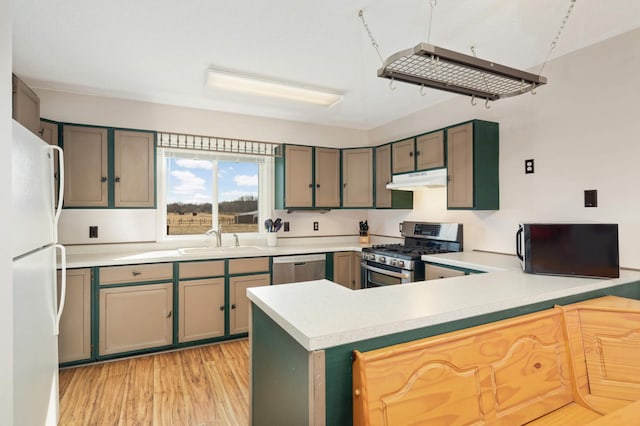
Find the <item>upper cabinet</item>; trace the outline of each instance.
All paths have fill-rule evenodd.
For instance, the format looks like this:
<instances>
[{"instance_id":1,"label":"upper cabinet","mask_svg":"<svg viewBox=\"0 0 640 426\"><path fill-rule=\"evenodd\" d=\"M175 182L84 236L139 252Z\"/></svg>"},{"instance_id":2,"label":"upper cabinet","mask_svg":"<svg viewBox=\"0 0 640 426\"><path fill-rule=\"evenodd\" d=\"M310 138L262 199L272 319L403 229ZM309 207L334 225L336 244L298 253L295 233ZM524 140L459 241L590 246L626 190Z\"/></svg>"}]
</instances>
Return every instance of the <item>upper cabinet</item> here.
<instances>
[{"instance_id":1,"label":"upper cabinet","mask_svg":"<svg viewBox=\"0 0 640 426\"><path fill-rule=\"evenodd\" d=\"M315 148L315 207L335 207L340 205L340 150L329 148Z\"/></svg>"},{"instance_id":2,"label":"upper cabinet","mask_svg":"<svg viewBox=\"0 0 640 426\"><path fill-rule=\"evenodd\" d=\"M12 118L18 122L35 134L40 135L40 102L36 93L14 74L12 76Z\"/></svg>"},{"instance_id":3,"label":"upper cabinet","mask_svg":"<svg viewBox=\"0 0 640 426\"><path fill-rule=\"evenodd\" d=\"M415 153L416 161L416 170L423 170L437 168L441 168L445 166L444 149L444 131L438 131L422 135L416 138L416 149Z\"/></svg>"},{"instance_id":4,"label":"upper cabinet","mask_svg":"<svg viewBox=\"0 0 640 426\"><path fill-rule=\"evenodd\" d=\"M63 130L63 139L65 176L64 207L108 207L108 132L106 128L76 126L65 126Z\"/></svg>"},{"instance_id":5,"label":"upper cabinet","mask_svg":"<svg viewBox=\"0 0 640 426\"><path fill-rule=\"evenodd\" d=\"M154 187L155 177L154 134L148 132L114 130L114 202L116 207L155 207L155 196Z\"/></svg>"},{"instance_id":6,"label":"upper cabinet","mask_svg":"<svg viewBox=\"0 0 640 426\"><path fill-rule=\"evenodd\" d=\"M393 163L392 170L393 174L405 173L415 171L415 139L413 138L412 138L392 143L393 159Z\"/></svg>"},{"instance_id":7,"label":"upper cabinet","mask_svg":"<svg viewBox=\"0 0 640 426\"><path fill-rule=\"evenodd\" d=\"M294 208L336 208L340 207L340 150L336 149L293 145L285 145L283 156L276 159L276 197L275 208L279 209Z\"/></svg>"},{"instance_id":8,"label":"upper cabinet","mask_svg":"<svg viewBox=\"0 0 640 426\"><path fill-rule=\"evenodd\" d=\"M106 128L65 125L63 129L63 145L65 153L65 186L64 207L155 207L155 137L153 132L115 130Z\"/></svg>"},{"instance_id":9,"label":"upper cabinet","mask_svg":"<svg viewBox=\"0 0 640 426\"><path fill-rule=\"evenodd\" d=\"M444 149L444 131L441 130L434 132L392 143L392 151L393 155L392 170L393 174L399 174L436 168L441 168L445 166Z\"/></svg>"},{"instance_id":10,"label":"upper cabinet","mask_svg":"<svg viewBox=\"0 0 640 426\"><path fill-rule=\"evenodd\" d=\"M453 127L447 129L447 165L448 173L447 196L447 209L499 210L499 132L497 123L476 120L471 122Z\"/></svg>"},{"instance_id":11,"label":"upper cabinet","mask_svg":"<svg viewBox=\"0 0 640 426\"><path fill-rule=\"evenodd\" d=\"M375 148L375 208L387 208L410 209L413 207L413 192L407 191L393 191L386 188L386 185L390 183L392 179L391 166L391 144L386 144Z\"/></svg>"},{"instance_id":12,"label":"upper cabinet","mask_svg":"<svg viewBox=\"0 0 640 426\"><path fill-rule=\"evenodd\" d=\"M373 208L373 148L359 148L357 149L345 149L342 151L343 159L343 201L342 206L352 208Z\"/></svg>"}]
</instances>

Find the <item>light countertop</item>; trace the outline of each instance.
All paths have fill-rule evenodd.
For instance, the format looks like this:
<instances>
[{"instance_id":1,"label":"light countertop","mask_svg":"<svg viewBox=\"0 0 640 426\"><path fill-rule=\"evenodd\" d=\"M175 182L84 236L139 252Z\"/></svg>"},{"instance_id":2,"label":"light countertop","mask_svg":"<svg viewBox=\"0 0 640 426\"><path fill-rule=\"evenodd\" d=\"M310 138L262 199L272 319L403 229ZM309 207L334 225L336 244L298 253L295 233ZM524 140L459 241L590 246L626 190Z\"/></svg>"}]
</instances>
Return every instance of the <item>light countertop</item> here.
<instances>
[{"instance_id":1,"label":"light countertop","mask_svg":"<svg viewBox=\"0 0 640 426\"><path fill-rule=\"evenodd\" d=\"M459 255L455 266L478 270L495 269L500 265L506 265L505 270L482 274L353 291L327 280L254 288L247 290L248 298L285 330L308 351L322 349L353 342L509 309L619 285L640 280L640 271L621 270L619 279L595 279L526 274L521 269L514 267L510 261L492 254L471 252ZM440 256L452 257L448 254L429 256L428 260L444 264ZM469 256L470 263L464 263L460 259ZM486 265L477 263L482 258Z\"/></svg>"},{"instance_id":2,"label":"light countertop","mask_svg":"<svg viewBox=\"0 0 640 426\"><path fill-rule=\"evenodd\" d=\"M465 252L458 252L434 255L423 255L421 259L427 262L431 262L440 264L485 272L493 272L515 270L522 270L521 264L518 258L514 255L501 254L477 251L467 251Z\"/></svg>"},{"instance_id":3,"label":"light countertop","mask_svg":"<svg viewBox=\"0 0 640 426\"><path fill-rule=\"evenodd\" d=\"M357 241L351 242L340 240L333 241L329 240L323 242L307 243L291 243L279 245L275 247L268 247L263 244L254 246L236 248L232 247L221 247L221 251L214 250L208 253L201 253L184 255L180 254L177 248L170 248L156 244L144 244L131 246L71 247L67 248L67 268L74 268L167 262L249 257L268 256L276 256L320 253L342 251L361 251L362 247ZM189 243L184 245L189 248Z\"/></svg>"}]
</instances>

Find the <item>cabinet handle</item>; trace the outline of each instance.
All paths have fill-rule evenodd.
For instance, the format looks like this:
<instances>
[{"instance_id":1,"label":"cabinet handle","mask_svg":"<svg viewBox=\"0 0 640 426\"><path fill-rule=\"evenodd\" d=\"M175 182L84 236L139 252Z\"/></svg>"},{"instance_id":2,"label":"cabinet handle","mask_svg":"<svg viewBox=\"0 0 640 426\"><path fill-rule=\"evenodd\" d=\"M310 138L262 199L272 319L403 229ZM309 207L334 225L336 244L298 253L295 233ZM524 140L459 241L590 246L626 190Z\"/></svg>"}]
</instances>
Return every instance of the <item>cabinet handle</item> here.
<instances>
[{"instance_id":1,"label":"cabinet handle","mask_svg":"<svg viewBox=\"0 0 640 426\"><path fill-rule=\"evenodd\" d=\"M347 185L347 183L344 183L343 186L345 189Z\"/></svg>"},{"instance_id":2,"label":"cabinet handle","mask_svg":"<svg viewBox=\"0 0 640 426\"><path fill-rule=\"evenodd\" d=\"M172 311L169 311L169 312L166 317L166 318L170 318L172 315Z\"/></svg>"},{"instance_id":3,"label":"cabinet handle","mask_svg":"<svg viewBox=\"0 0 640 426\"><path fill-rule=\"evenodd\" d=\"M416 151L415 154L417 156L421 155L420 154L420 151Z\"/></svg>"},{"instance_id":4,"label":"cabinet handle","mask_svg":"<svg viewBox=\"0 0 640 426\"><path fill-rule=\"evenodd\" d=\"M313 188L313 184L309 184L309 188Z\"/></svg>"},{"instance_id":5,"label":"cabinet handle","mask_svg":"<svg viewBox=\"0 0 640 426\"><path fill-rule=\"evenodd\" d=\"M224 311L225 308L223 304L222 306L219 307L220 311Z\"/></svg>"},{"instance_id":6,"label":"cabinet handle","mask_svg":"<svg viewBox=\"0 0 640 426\"><path fill-rule=\"evenodd\" d=\"M236 304L232 304L231 307L231 309L236 309Z\"/></svg>"},{"instance_id":7,"label":"cabinet handle","mask_svg":"<svg viewBox=\"0 0 640 426\"><path fill-rule=\"evenodd\" d=\"M320 188L320 184L316 184L316 188Z\"/></svg>"},{"instance_id":8,"label":"cabinet handle","mask_svg":"<svg viewBox=\"0 0 640 426\"><path fill-rule=\"evenodd\" d=\"M134 276L138 276L142 274L141 272L136 271L132 271L132 275Z\"/></svg>"},{"instance_id":9,"label":"cabinet handle","mask_svg":"<svg viewBox=\"0 0 640 426\"><path fill-rule=\"evenodd\" d=\"M452 181L452 177L451 175L447 175L447 181L450 182Z\"/></svg>"},{"instance_id":10,"label":"cabinet handle","mask_svg":"<svg viewBox=\"0 0 640 426\"><path fill-rule=\"evenodd\" d=\"M117 177L113 180L117 183L121 182L120 181L120 177Z\"/></svg>"},{"instance_id":11,"label":"cabinet handle","mask_svg":"<svg viewBox=\"0 0 640 426\"><path fill-rule=\"evenodd\" d=\"M101 178L101 182L105 182L107 181L107 177L103 176Z\"/></svg>"},{"instance_id":12,"label":"cabinet handle","mask_svg":"<svg viewBox=\"0 0 640 426\"><path fill-rule=\"evenodd\" d=\"M414 153L413 152L409 152L409 156L412 157L413 157Z\"/></svg>"}]
</instances>

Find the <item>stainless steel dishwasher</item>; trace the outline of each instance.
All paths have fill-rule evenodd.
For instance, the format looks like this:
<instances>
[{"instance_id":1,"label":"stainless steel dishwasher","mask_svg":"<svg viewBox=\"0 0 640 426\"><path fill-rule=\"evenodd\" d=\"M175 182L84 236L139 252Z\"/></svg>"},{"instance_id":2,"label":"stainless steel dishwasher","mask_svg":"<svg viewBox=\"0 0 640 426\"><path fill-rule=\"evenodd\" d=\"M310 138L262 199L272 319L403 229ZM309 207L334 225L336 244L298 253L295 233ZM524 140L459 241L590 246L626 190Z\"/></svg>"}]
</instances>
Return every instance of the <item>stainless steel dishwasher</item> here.
<instances>
[{"instance_id":1,"label":"stainless steel dishwasher","mask_svg":"<svg viewBox=\"0 0 640 426\"><path fill-rule=\"evenodd\" d=\"M273 265L272 284L282 284L323 279L325 278L326 254L313 254L311 255L279 256L273 258Z\"/></svg>"}]
</instances>

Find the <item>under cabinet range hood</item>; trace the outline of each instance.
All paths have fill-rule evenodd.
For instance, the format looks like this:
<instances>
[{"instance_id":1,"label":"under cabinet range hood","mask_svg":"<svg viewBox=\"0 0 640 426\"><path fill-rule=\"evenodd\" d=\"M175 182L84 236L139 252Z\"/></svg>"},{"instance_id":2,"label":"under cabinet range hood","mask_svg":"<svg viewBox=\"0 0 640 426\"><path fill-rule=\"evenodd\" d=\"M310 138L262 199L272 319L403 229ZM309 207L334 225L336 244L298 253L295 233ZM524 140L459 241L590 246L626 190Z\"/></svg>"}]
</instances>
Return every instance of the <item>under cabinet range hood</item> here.
<instances>
[{"instance_id":1,"label":"under cabinet range hood","mask_svg":"<svg viewBox=\"0 0 640 426\"><path fill-rule=\"evenodd\" d=\"M443 187L447 185L447 169L445 168L399 175L393 175L392 182L386 185L386 189L397 190L412 191L438 187Z\"/></svg>"}]
</instances>

